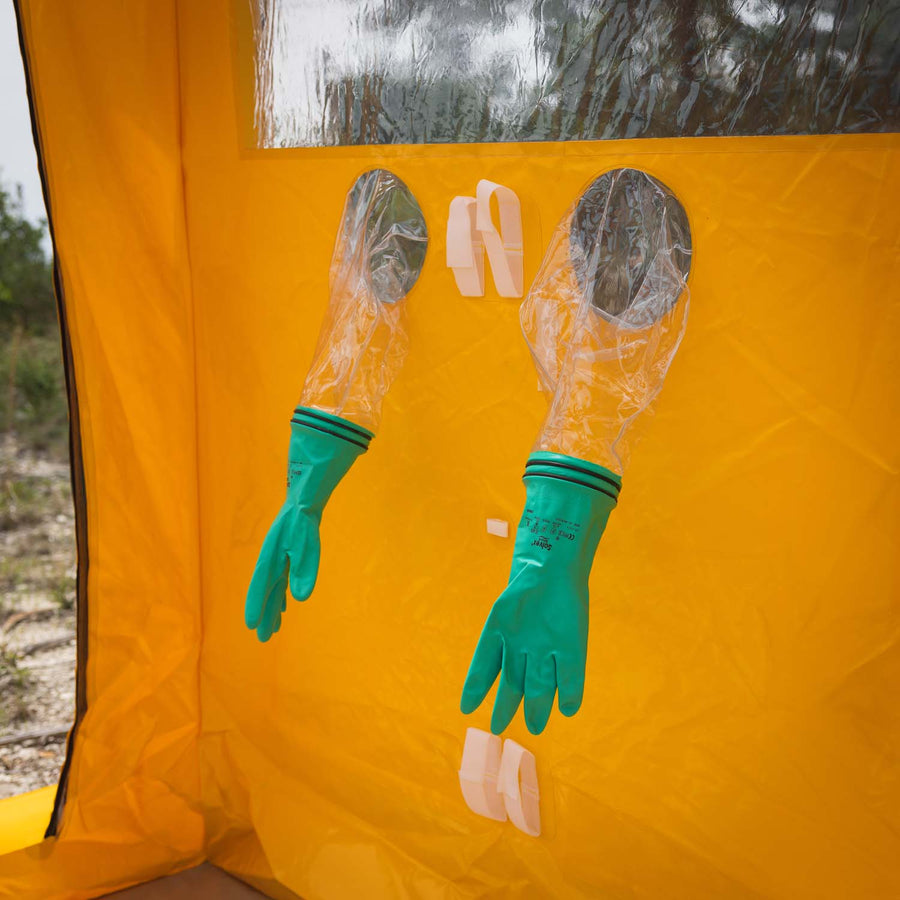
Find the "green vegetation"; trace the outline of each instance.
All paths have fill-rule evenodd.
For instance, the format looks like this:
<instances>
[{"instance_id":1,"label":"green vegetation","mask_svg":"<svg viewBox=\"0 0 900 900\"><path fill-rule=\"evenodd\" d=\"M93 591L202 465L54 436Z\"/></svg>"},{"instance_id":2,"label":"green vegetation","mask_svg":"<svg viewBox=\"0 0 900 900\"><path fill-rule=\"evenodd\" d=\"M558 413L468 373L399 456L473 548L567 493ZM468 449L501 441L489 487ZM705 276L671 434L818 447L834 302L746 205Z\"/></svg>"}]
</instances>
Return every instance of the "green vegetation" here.
<instances>
[{"instance_id":1,"label":"green vegetation","mask_svg":"<svg viewBox=\"0 0 900 900\"><path fill-rule=\"evenodd\" d=\"M4 334L9 334L16 325L31 333L46 333L49 328L56 328L56 305L52 286L51 269L42 245L46 230L46 222L32 223L24 217L21 187L13 194L0 183L0 327Z\"/></svg>"},{"instance_id":2,"label":"green vegetation","mask_svg":"<svg viewBox=\"0 0 900 900\"><path fill-rule=\"evenodd\" d=\"M0 530L6 530L18 525L32 524L40 520L41 514L34 485L30 479L4 478L0 484Z\"/></svg>"},{"instance_id":3,"label":"green vegetation","mask_svg":"<svg viewBox=\"0 0 900 900\"><path fill-rule=\"evenodd\" d=\"M0 433L14 438L16 447L63 459L67 452L67 409L59 333L51 267L43 248L46 222L31 223L23 215L21 189L13 193L0 184ZM18 502L14 485L4 485L0 505L0 518L4 517L10 505Z\"/></svg>"},{"instance_id":4,"label":"green vegetation","mask_svg":"<svg viewBox=\"0 0 900 900\"><path fill-rule=\"evenodd\" d=\"M15 653L0 647L0 695L2 699L0 706L0 727L13 723L25 721L31 716L26 699L26 694L29 684L29 671L22 667Z\"/></svg>"},{"instance_id":5,"label":"green vegetation","mask_svg":"<svg viewBox=\"0 0 900 900\"><path fill-rule=\"evenodd\" d=\"M51 266L45 252L46 224L29 222L23 214L21 190L12 192L0 182L0 737L9 738L28 730L55 729L72 714L76 588L75 540L68 454L67 401ZM14 742L2 748L0 798L56 781L65 751L64 741L45 745L43 749L24 747Z\"/></svg>"},{"instance_id":6,"label":"green vegetation","mask_svg":"<svg viewBox=\"0 0 900 900\"><path fill-rule=\"evenodd\" d=\"M25 578L27 573L27 561L19 557L10 555L0 560L0 618L4 612L2 605L4 593L12 593Z\"/></svg>"},{"instance_id":7,"label":"green vegetation","mask_svg":"<svg viewBox=\"0 0 900 900\"><path fill-rule=\"evenodd\" d=\"M54 600L61 610L70 610L74 609L76 596L76 579L69 575L65 574L61 574L56 576L55 580L51 583L51 592Z\"/></svg>"},{"instance_id":8,"label":"green vegetation","mask_svg":"<svg viewBox=\"0 0 900 900\"><path fill-rule=\"evenodd\" d=\"M14 475L8 474L0 480L0 530L5 530L38 524L50 515L54 515L66 508L54 495L54 484L50 479L36 475L20 474ZM0 568L0 581L2 581L2 568Z\"/></svg>"}]
</instances>

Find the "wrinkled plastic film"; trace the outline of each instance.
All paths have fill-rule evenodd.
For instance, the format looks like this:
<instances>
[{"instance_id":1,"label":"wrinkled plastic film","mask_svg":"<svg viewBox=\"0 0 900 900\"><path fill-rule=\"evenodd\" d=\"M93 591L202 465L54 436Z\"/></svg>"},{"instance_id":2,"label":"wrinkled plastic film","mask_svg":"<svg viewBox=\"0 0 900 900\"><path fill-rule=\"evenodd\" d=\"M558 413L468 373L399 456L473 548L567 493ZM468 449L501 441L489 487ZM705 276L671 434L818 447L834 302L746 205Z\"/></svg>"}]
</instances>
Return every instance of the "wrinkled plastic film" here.
<instances>
[{"instance_id":1,"label":"wrinkled plastic film","mask_svg":"<svg viewBox=\"0 0 900 900\"><path fill-rule=\"evenodd\" d=\"M383 398L403 365L409 346L405 320L405 298L417 279L424 262L428 238L424 218L414 197L400 178L380 168L361 174L348 194L331 261L329 304L301 397L301 404L340 416L375 431L380 423Z\"/></svg>"},{"instance_id":2,"label":"wrinkled plastic film","mask_svg":"<svg viewBox=\"0 0 900 900\"><path fill-rule=\"evenodd\" d=\"M538 275L521 308L521 324L537 367L542 389L552 394L549 409L534 449L560 453L602 465L621 475L627 463L635 423L659 392L685 331L689 305L687 285L691 254L691 240L687 216L674 194L656 179L635 169L618 169L596 178L569 210L556 229Z\"/></svg>"},{"instance_id":3,"label":"wrinkled plastic film","mask_svg":"<svg viewBox=\"0 0 900 900\"><path fill-rule=\"evenodd\" d=\"M256 74L255 115L259 147L619 139L645 137L882 132L900 127L900 97L896 84L896 34L900 33L900 7L891 0L810 0L800 3L783 0L682 0L664 5L650 0L599 3L594 0L469 0L464 6L439 0L249 0L255 13Z\"/></svg>"}]
</instances>

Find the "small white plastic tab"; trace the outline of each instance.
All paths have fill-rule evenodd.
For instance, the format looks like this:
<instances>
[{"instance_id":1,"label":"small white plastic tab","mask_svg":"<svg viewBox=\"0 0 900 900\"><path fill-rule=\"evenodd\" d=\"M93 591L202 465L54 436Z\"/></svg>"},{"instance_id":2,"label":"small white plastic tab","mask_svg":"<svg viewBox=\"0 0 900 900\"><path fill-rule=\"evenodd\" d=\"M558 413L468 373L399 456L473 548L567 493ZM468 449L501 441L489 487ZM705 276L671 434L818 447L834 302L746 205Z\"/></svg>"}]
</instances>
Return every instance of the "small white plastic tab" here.
<instances>
[{"instance_id":1,"label":"small white plastic tab","mask_svg":"<svg viewBox=\"0 0 900 900\"><path fill-rule=\"evenodd\" d=\"M501 763L502 741L500 737L474 728L468 728L467 731L459 777L462 793L466 803L473 812L497 821L506 821L507 815L504 800L498 789L498 780Z\"/></svg>"},{"instance_id":2,"label":"small white plastic tab","mask_svg":"<svg viewBox=\"0 0 900 900\"><path fill-rule=\"evenodd\" d=\"M514 825L526 834L537 837L541 832L539 793L535 758L533 754L514 741L507 739L504 744L500 768L499 785L503 798L507 815Z\"/></svg>"},{"instance_id":3,"label":"small white plastic tab","mask_svg":"<svg viewBox=\"0 0 900 900\"><path fill-rule=\"evenodd\" d=\"M479 297L484 295L484 244L480 235L476 229L476 198L464 196L456 196L451 201L447 227L447 265L453 271L457 286L462 296Z\"/></svg>"},{"instance_id":4,"label":"small white plastic tab","mask_svg":"<svg viewBox=\"0 0 900 900\"><path fill-rule=\"evenodd\" d=\"M495 518L487 518L486 523L487 531L489 534L504 538L508 538L509 534L509 522L506 520Z\"/></svg>"},{"instance_id":5,"label":"small white plastic tab","mask_svg":"<svg viewBox=\"0 0 900 900\"><path fill-rule=\"evenodd\" d=\"M478 182L476 191L477 209L475 226L481 237L489 260L494 281L500 297L521 297L523 293L523 233L520 201L517 195L508 187L484 179ZM496 196L499 214L499 229L494 223L491 213L491 198Z\"/></svg>"}]
</instances>

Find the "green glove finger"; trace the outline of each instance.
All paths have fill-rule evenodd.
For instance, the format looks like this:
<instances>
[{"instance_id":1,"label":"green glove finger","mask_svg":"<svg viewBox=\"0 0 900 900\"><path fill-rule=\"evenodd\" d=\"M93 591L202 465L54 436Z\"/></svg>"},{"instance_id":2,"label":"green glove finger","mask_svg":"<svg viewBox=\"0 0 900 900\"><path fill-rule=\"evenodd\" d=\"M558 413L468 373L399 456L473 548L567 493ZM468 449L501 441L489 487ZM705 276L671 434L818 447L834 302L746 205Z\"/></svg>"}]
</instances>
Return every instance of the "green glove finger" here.
<instances>
[{"instance_id":1,"label":"green glove finger","mask_svg":"<svg viewBox=\"0 0 900 900\"><path fill-rule=\"evenodd\" d=\"M467 715L478 708L485 698L501 670L503 653L503 644L499 634L485 627L476 647L464 684L460 706L462 712Z\"/></svg>"},{"instance_id":2,"label":"green glove finger","mask_svg":"<svg viewBox=\"0 0 900 900\"><path fill-rule=\"evenodd\" d=\"M291 518L291 510L282 508L266 535L249 585L245 608L245 621L249 629L257 628L265 615L268 599L276 582L280 580L288 563L286 545L289 539L292 525Z\"/></svg>"},{"instance_id":3,"label":"green glove finger","mask_svg":"<svg viewBox=\"0 0 900 900\"><path fill-rule=\"evenodd\" d=\"M262 621L266 611L268 598L287 562L282 551L275 541L270 542L269 537L278 525L277 520L265 541L251 579L245 605L245 622L248 628L255 629Z\"/></svg>"},{"instance_id":4,"label":"green glove finger","mask_svg":"<svg viewBox=\"0 0 900 900\"><path fill-rule=\"evenodd\" d=\"M543 659L538 665L530 656L526 668L524 708L526 725L531 734L540 734L548 722L556 692L556 676L555 659L552 655Z\"/></svg>"},{"instance_id":5,"label":"green glove finger","mask_svg":"<svg viewBox=\"0 0 900 900\"><path fill-rule=\"evenodd\" d=\"M320 561L321 545L317 528L309 527L305 533L302 548L289 550L287 554L289 562L290 574L290 591L296 601L305 601L312 593L316 583Z\"/></svg>"},{"instance_id":6,"label":"green glove finger","mask_svg":"<svg viewBox=\"0 0 900 900\"><path fill-rule=\"evenodd\" d=\"M577 713L582 704L584 691L584 662L567 661L564 657L557 657L558 708L564 716L570 717Z\"/></svg>"},{"instance_id":7,"label":"green glove finger","mask_svg":"<svg viewBox=\"0 0 900 900\"><path fill-rule=\"evenodd\" d=\"M284 612L286 608L286 592L282 589L281 596L282 600L279 608L276 604L274 613L275 623L270 633L274 636L280 629L282 624Z\"/></svg>"},{"instance_id":8,"label":"green glove finger","mask_svg":"<svg viewBox=\"0 0 900 900\"><path fill-rule=\"evenodd\" d=\"M254 587L252 580L250 590L249 588L245 604L245 624L248 629L256 629L261 623L265 606L264 595L261 587Z\"/></svg>"},{"instance_id":9,"label":"green glove finger","mask_svg":"<svg viewBox=\"0 0 900 900\"><path fill-rule=\"evenodd\" d=\"M498 688L491 719L491 730L493 734L498 735L502 733L512 720L523 698L521 686L516 686L507 681L502 673L498 683Z\"/></svg>"},{"instance_id":10,"label":"green glove finger","mask_svg":"<svg viewBox=\"0 0 900 900\"><path fill-rule=\"evenodd\" d=\"M286 589L287 571L283 570L281 576L275 580L267 597L263 617L265 625L264 632L268 632L270 636L277 632L280 628L282 615L286 608ZM275 623L273 628L271 622Z\"/></svg>"},{"instance_id":11,"label":"green glove finger","mask_svg":"<svg viewBox=\"0 0 900 900\"><path fill-rule=\"evenodd\" d=\"M261 642L265 643L275 634L280 626L280 613L276 609L270 611L266 618L264 624L257 629L257 636Z\"/></svg>"},{"instance_id":12,"label":"green glove finger","mask_svg":"<svg viewBox=\"0 0 900 900\"><path fill-rule=\"evenodd\" d=\"M267 642L280 626L282 603L279 599L279 594L283 599L287 586L287 575L286 569L281 578L277 579L271 588L264 611L262 619L256 630L258 639L262 642Z\"/></svg>"},{"instance_id":13,"label":"green glove finger","mask_svg":"<svg viewBox=\"0 0 900 900\"><path fill-rule=\"evenodd\" d=\"M273 635L277 633L280 630L283 618L283 610L276 607L275 616L275 622L274 627L272 630Z\"/></svg>"},{"instance_id":14,"label":"green glove finger","mask_svg":"<svg viewBox=\"0 0 900 900\"><path fill-rule=\"evenodd\" d=\"M508 725L514 716L523 698L526 674L527 658L524 652L513 649L504 641L502 667L491 720L491 729L494 734L500 734Z\"/></svg>"},{"instance_id":15,"label":"green glove finger","mask_svg":"<svg viewBox=\"0 0 900 900\"><path fill-rule=\"evenodd\" d=\"M526 726L531 734L538 735L545 729L551 713L556 693L555 687L548 692L535 696L525 695L525 701L524 705Z\"/></svg>"}]
</instances>

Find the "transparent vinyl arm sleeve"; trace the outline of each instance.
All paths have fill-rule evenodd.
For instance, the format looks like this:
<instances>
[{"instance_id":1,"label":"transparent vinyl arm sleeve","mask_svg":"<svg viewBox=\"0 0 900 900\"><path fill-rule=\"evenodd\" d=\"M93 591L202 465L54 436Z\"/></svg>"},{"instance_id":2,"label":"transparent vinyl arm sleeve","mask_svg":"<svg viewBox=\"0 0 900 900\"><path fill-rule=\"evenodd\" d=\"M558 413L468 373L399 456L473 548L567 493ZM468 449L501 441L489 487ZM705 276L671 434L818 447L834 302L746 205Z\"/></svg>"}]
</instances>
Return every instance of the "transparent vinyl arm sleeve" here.
<instances>
[{"instance_id":1,"label":"transparent vinyl arm sleeve","mask_svg":"<svg viewBox=\"0 0 900 900\"><path fill-rule=\"evenodd\" d=\"M521 308L521 324L533 355L543 389L551 394L550 406L534 449L560 453L600 464L620 474L626 468L634 421L649 406L661 388L685 330L689 304L687 282L691 257L690 228L683 208L670 189L642 171L621 168L604 174L593 181L556 227L539 273Z\"/></svg>"},{"instance_id":2,"label":"transparent vinyl arm sleeve","mask_svg":"<svg viewBox=\"0 0 900 900\"><path fill-rule=\"evenodd\" d=\"M412 193L398 177L381 168L360 175L348 194L331 262L329 303L320 331L316 350L303 388L300 404L343 417L376 432L380 423L383 398L403 364L409 347L405 321L406 296L422 271L428 240L424 217Z\"/></svg>"}]
</instances>

